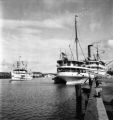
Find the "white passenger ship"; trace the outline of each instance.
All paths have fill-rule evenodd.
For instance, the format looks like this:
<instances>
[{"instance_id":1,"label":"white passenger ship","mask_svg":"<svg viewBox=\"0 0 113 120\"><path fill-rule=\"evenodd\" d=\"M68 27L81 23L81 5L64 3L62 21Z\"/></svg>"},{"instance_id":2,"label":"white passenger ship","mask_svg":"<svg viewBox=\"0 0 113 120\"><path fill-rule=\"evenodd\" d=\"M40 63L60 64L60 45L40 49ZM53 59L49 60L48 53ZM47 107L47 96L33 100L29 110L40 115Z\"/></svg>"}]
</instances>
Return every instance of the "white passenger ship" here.
<instances>
[{"instance_id":1,"label":"white passenger ship","mask_svg":"<svg viewBox=\"0 0 113 120\"><path fill-rule=\"evenodd\" d=\"M17 81L27 80L31 80L33 77L32 73L31 72L27 70L27 63L26 65L24 61L20 61L20 60L16 62L16 66L15 64L14 67L11 73L11 79Z\"/></svg>"},{"instance_id":2,"label":"white passenger ship","mask_svg":"<svg viewBox=\"0 0 113 120\"><path fill-rule=\"evenodd\" d=\"M67 84L83 84L87 79L87 78L91 77L92 78L95 76L89 72L91 72L89 68L84 67L84 62L80 61L76 61L68 60L66 61L62 60L58 60L57 63L58 64L57 67L57 79L59 79L55 82L65 82Z\"/></svg>"},{"instance_id":3,"label":"white passenger ship","mask_svg":"<svg viewBox=\"0 0 113 120\"><path fill-rule=\"evenodd\" d=\"M74 84L82 84L90 77L94 78L94 74L91 74L90 68L86 67L83 61L79 61L78 58L78 44L79 40L78 42L77 31L77 26L76 15L75 18L75 31L76 35L75 39L76 47L76 54L77 60L70 60L68 59L66 54L62 52L60 56L61 56L61 59L57 61L57 74L55 78L54 79L55 83L59 83Z\"/></svg>"}]
</instances>

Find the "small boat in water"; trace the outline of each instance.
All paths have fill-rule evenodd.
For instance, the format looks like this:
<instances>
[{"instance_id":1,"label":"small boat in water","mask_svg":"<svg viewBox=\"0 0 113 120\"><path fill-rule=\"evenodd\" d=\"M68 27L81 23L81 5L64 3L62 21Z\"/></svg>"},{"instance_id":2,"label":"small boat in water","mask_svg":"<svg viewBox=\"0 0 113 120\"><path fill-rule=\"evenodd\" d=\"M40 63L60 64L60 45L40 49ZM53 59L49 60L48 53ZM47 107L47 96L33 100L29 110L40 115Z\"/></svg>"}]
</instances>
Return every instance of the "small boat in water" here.
<instances>
[{"instance_id":1,"label":"small boat in water","mask_svg":"<svg viewBox=\"0 0 113 120\"><path fill-rule=\"evenodd\" d=\"M20 60L16 62L16 64L13 69L11 73L11 80L18 81L26 80L30 80L34 77L33 76L31 72L27 70L27 63L26 65L24 61L20 61Z\"/></svg>"}]
</instances>

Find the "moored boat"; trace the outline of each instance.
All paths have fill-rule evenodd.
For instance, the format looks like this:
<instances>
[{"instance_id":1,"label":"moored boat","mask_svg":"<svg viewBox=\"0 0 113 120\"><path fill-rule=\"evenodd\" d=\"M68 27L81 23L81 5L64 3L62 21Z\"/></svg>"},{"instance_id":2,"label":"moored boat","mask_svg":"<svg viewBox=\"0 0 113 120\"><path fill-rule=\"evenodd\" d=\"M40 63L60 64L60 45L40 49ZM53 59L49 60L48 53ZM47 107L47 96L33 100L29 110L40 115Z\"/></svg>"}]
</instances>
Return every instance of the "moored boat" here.
<instances>
[{"instance_id":1,"label":"moored boat","mask_svg":"<svg viewBox=\"0 0 113 120\"><path fill-rule=\"evenodd\" d=\"M19 81L26 80L31 80L33 77L32 73L29 71L28 71L27 67L27 63L26 65L24 61L20 61L20 60L16 62L16 66L15 64L14 67L11 73L11 80Z\"/></svg>"},{"instance_id":2,"label":"moored boat","mask_svg":"<svg viewBox=\"0 0 113 120\"><path fill-rule=\"evenodd\" d=\"M76 47L76 56L77 60L69 60L66 54L62 52L60 56L61 56L61 59L57 61L57 74L55 78L54 79L55 83L61 83L72 84L70 83L74 84L72 83L77 84L83 84L86 80L87 78L95 76L92 74L90 74L90 69L85 66L83 61L78 60L78 42L79 42L77 34L77 24L76 17L78 16L75 16L75 31L76 35L75 39Z\"/></svg>"},{"instance_id":3,"label":"moored boat","mask_svg":"<svg viewBox=\"0 0 113 120\"><path fill-rule=\"evenodd\" d=\"M89 73L89 69L85 67L84 66L84 62L80 61L69 60L65 61L61 60L58 60L57 63L58 64L57 67L57 78L60 78L57 80L61 79L59 80L64 80L66 84L70 84L72 83L76 84L80 83L84 83L85 81L89 76L92 77Z\"/></svg>"}]
</instances>

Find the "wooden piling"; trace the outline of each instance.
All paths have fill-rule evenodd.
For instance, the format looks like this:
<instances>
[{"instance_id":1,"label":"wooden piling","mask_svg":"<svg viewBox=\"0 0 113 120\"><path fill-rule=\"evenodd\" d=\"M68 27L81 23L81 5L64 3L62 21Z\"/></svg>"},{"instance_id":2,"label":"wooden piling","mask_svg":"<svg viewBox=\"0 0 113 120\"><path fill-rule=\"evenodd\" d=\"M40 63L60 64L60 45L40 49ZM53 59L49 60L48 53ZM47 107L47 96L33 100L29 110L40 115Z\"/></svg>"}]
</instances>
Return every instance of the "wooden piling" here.
<instances>
[{"instance_id":1,"label":"wooden piling","mask_svg":"<svg viewBox=\"0 0 113 120\"><path fill-rule=\"evenodd\" d=\"M81 118L82 112L82 98L81 85L79 84L77 85L75 85L76 95L76 116L77 118Z\"/></svg>"}]
</instances>

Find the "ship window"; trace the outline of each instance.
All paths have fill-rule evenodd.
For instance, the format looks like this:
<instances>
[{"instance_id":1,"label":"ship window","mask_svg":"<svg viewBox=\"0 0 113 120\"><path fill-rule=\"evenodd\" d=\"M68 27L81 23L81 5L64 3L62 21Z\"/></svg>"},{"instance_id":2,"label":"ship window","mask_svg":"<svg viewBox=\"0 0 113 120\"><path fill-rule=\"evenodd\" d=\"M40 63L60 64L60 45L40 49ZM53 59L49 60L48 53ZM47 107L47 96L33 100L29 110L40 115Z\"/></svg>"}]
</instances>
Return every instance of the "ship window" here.
<instances>
[{"instance_id":1,"label":"ship window","mask_svg":"<svg viewBox=\"0 0 113 120\"><path fill-rule=\"evenodd\" d=\"M86 73L86 71L87 70L83 69L83 73Z\"/></svg>"},{"instance_id":2,"label":"ship window","mask_svg":"<svg viewBox=\"0 0 113 120\"><path fill-rule=\"evenodd\" d=\"M72 72L75 72L75 70L76 69L72 68Z\"/></svg>"},{"instance_id":3,"label":"ship window","mask_svg":"<svg viewBox=\"0 0 113 120\"><path fill-rule=\"evenodd\" d=\"M57 71L60 72L63 70L60 68L58 68Z\"/></svg>"},{"instance_id":4,"label":"ship window","mask_svg":"<svg viewBox=\"0 0 113 120\"><path fill-rule=\"evenodd\" d=\"M66 64L69 66L72 64L69 62Z\"/></svg>"},{"instance_id":5,"label":"ship window","mask_svg":"<svg viewBox=\"0 0 113 120\"><path fill-rule=\"evenodd\" d=\"M75 67L75 72L77 72L77 69Z\"/></svg>"},{"instance_id":6,"label":"ship window","mask_svg":"<svg viewBox=\"0 0 113 120\"><path fill-rule=\"evenodd\" d=\"M82 69L79 70L81 74L83 71Z\"/></svg>"},{"instance_id":7,"label":"ship window","mask_svg":"<svg viewBox=\"0 0 113 120\"><path fill-rule=\"evenodd\" d=\"M77 68L77 72L80 73L80 69Z\"/></svg>"}]
</instances>

